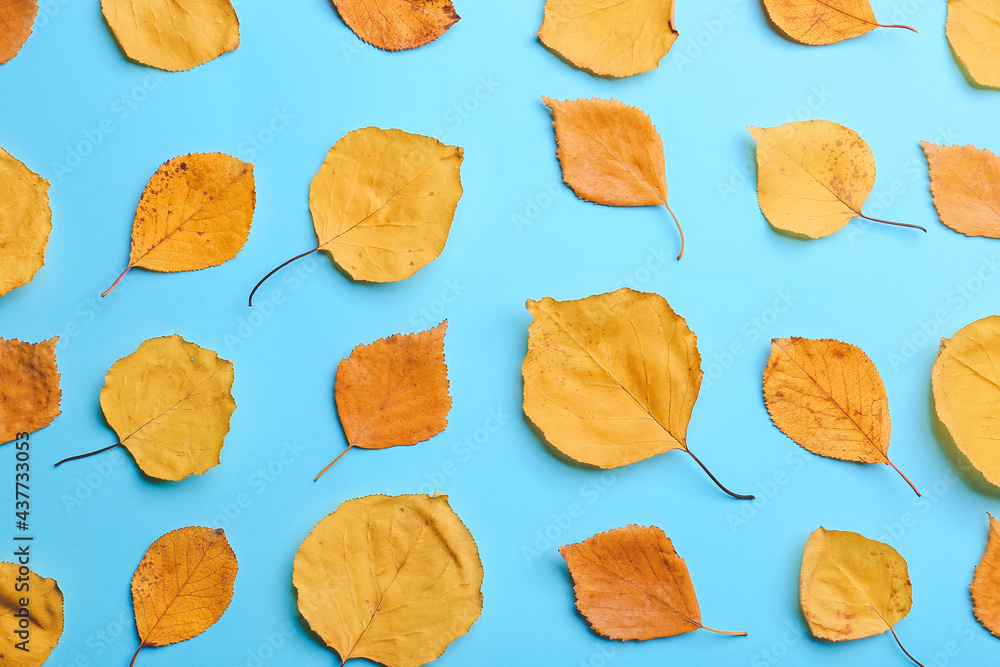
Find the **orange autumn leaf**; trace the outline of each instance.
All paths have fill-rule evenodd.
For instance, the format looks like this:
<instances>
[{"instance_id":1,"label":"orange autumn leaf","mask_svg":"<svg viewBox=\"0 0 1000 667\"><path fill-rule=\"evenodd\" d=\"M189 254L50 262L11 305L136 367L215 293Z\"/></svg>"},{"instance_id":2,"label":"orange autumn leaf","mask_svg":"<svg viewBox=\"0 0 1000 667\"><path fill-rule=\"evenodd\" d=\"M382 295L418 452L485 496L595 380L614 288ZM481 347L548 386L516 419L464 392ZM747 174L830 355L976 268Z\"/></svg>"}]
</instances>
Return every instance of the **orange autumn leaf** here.
<instances>
[{"instance_id":1,"label":"orange autumn leaf","mask_svg":"<svg viewBox=\"0 0 1000 667\"><path fill-rule=\"evenodd\" d=\"M926 230L916 225L876 219L862 213L862 207L871 192L876 176L875 161L869 145L854 130L827 120L796 121L772 128L748 127L757 145L758 183L758 198L760 209L769 223L775 228L812 238L825 237L839 230L856 217L887 224Z\"/></svg>"},{"instance_id":2,"label":"orange autumn leaf","mask_svg":"<svg viewBox=\"0 0 1000 667\"><path fill-rule=\"evenodd\" d=\"M543 22L537 34L541 42L577 67L602 76L626 77L654 69L679 36L674 21L674 0L594 0L584 3L574 0L546 0Z\"/></svg>"},{"instance_id":3,"label":"orange autumn leaf","mask_svg":"<svg viewBox=\"0 0 1000 667\"><path fill-rule=\"evenodd\" d=\"M580 543L560 547L559 551L567 563L573 580L578 609L597 633L610 639L627 640L645 640L672 636L703 629L721 634L746 636L746 632L720 631L702 624L700 609L685 561L676 552L671 541L659 527L630 525L598 534Z\"/></svg>"},{"instance_id":4,"label":"orange autumn leaf","mask_svg":"<svg viewBox=\"0 0 1000 667\"><path fill-rule=\"evenodd\" d=\"M198 153L176 157L163 164L149 180L138 205L133 226L129 264L112 286L101 295L106 296L130 269L137 267L160 272L192 271L216 266L236 256L248 238L256 200L253 165L222 153Z\"/></svg>"},{"instance_id":5,"label":"orange autumn leaf","mask_svg":"<svg viewBox=\"0 0 1000 667\"><path fill-rule=\"evenodd\" d=\"M905 559L891 546L849 531L830 531L820 527L810 535L804 548L800 577L800 604L812 636L832 641L853 640L877 635L889 631L903 652L917 665L921 665L903 646L894 629L895 624L909 613L912 603L912 588Z\"/></svg>"},{"instance_id":6,"label":"orange autumn leaf","mask_svg":"<svg viewBox=\"0 0 1000 667\"><path fill-rule=\"evenodd\" d=\"M946 34L952 49L973 80L980 85L1000 89L1000 0L947 0Z\"/></svg>"},{"instance_id":7,"label":"orange autumn leaf","mask_svg":"<svg viewBox=\"0 0 1000 667\"><path fill-rule=\"evenodd\" d=\"M579 198L594 203L611 206L644 206L663 205L674 219L680 234L679 260L684 251L684 236L680 224L667 201L664 152L661 138L648 115L640 109L613 99L608 100L596 98L560 101L542 96L551 112L557 141L557 153L565 182Z\"/></svg>"},{"instance_id":8,"label":"orange autumn leaf","mask_svg":"<svg viewBox=\"0 0 1000 667\"><path fill-rule=\"evenodd\" d=\"M38 0L4 0L0 5L0 64L6 63L16 55L32 33L33 25L38 12Z\"/></svg>"},{"instance_id":9,"label":"orange autumn leaf","mask_svg":"<svg viewBox=\"0 0 1000 667\"><path fill-rule=\"evenodd\" d=\"M764 0L764 5L771 20L787 37L794 41L808 45L827 45L862 35L880 27L887 28L903 28L916 32L914 28L903 25L883 25L878 22L868 0Z\"/></svg>"},{"instance_id":10,"label":"orange autumn leaf","mask_svg":"<svg viewBox=\"0 0 1000 667\"><path fill-rule=\"evenodd\" d=\"M128 58L145 65L168 71L180 71L189 70L237 48L240 41L239 22L231 0L101 0L102 12L119 45Z\"/></svg>"},{"instance_id":11,"label":"orange autumn leaf","mask_svg":"<svg viewBox=\"0 0 1000 667\"><path fill-rule=\"evenodd\" d=\"M887 396L883 382L873 362L860 348L837 340L794 337L773 339L770 355L764 373L764 397L768 411L775 426L791 439L806 449L821 456L860 463L884 463L895 469L919 496L919 491L888 457L891 427Z\"/></svg>"},{"instance_id":12,"label":"orange autumn leaf","mask_svg":"<svg viewBox=\"0 0 1000 667\"><path fill-rule=\"evenodd\" d=\"M926 142L921 142L929 164L930 187L935 207L942 222L952 229L968 236L978 236L1000 238L1000 158L991 151L970 145L962 146L942 146Z\"/></svg>"},{"instance_id":13,"label":"orange autumn leaf","mask_svg":"<svg viewBox=\"0 0 1000 667\"><path fill-rule=\"evenodd\" d=\"M976 569L971 588L975 616L984 627L995 636L1000 637L1000 523L992 515L988 515L990 525L987 546L984 554Z\"/></svg>"},{"instance_id":14,"label":"orange autumn leaf","mask_svg":"<svg viewBox=\"0 0 1000 667\"><path fill-rule=\"evenodd\" d=\"M61 413L60 404L61 397L60 376L56 362L55 347L59 337L54 337L46 341L34 344L0 338L0 444L14 440L18 433L31 433L47 426Z\"/></svg>"},{"instance_id":15,"label":"orange autumn leaf","mask_svg":"<svg viewBox=\"0 0 1000 667\"><path fill-rule=\"evenodd\" d=\"M219 620L231 602L238 568L237 559L222 530L202 527L186 527L163 535L151 545L135 572L132 582L133 605L140 645L133 656L130 666L134 665L141 650L147 647L161 647L187 640L203 633Z\"/></svg>"},{"instance_id":16,"label":"orange autumn leaf","mask_svg":"<svg viewBox=\"0 0 1000 667\"><path fill-rule=\"evenodd\" d=\"M352 31L363 41L383 50L395 51L415 48L426 44L438 38L460 19L450 0L332 0L340 16Z\"/></svg>"},{"instance_id":17,"label":"orange autumn leaf","mask_svg":"<svg viewBox=\"0 0 1000 667\"><path fill-rule=\"evenodd\" d=\"M348 448L316 476L317 480L348 451L355 447L374 449L414 445L428 439L444 430L452 403L444 354L444 338L448 324L446 320L435 328L414 334L398 334L378 340L369 345L360 344L338 366L335 383L335 396L339 417L348 442Z\"/></svg>"}]
</instances>

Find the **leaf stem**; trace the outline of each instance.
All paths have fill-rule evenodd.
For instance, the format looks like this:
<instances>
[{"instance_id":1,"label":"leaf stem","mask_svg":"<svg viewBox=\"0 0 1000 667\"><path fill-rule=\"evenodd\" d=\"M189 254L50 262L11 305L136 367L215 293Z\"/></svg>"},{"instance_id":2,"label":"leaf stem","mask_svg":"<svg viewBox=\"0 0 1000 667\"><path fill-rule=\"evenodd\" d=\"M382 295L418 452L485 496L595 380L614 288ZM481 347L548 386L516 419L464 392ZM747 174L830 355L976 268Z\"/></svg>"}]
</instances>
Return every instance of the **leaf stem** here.
<instances>
[{"instance_id":1,"label":"leaf stem","mask_svg":"<svg viewBox=\"0 0 1000 667\"><path fill-rule=\"evenodd\" d=\"M677 217L672 210L668 203L664 200L664 205L673 218L678 229L680 236L681 245L680 246L680 251L677 258L679 261L683 255L685 246L685 240L683 230L679 221Z\"/></svg>"},{"instance_id":2,"label":"leaf stem","mask_svg":"<svg viewBox=\"0 0 1000 667\"><path fill-rule=\"evenodd\" d=\"M112 285L106 291L102 292L101 297L106 297L119 283L126 274L132 267L131 263L118 277Z\"/></svg>"},{"instance_id":3,"label":"leaf stem","mask_svg":"<svg viewBox=\"0 0 1000 667\"><path fill-rule=\"evenodd\" d=\"M248 306L252 307L253 296L263 283L275 273L287 265L320 249L317 247L308 251L298 255L284 262L271 271L266 275L255 285L250 294L248 301Z\"/></svg>"},{"instance_id":4,"label":"leaf stem","mask_svg":"<svg viewBox=\"0 0 1000 667\"><path fill-rule=\"evenodd\" d=\"M347 452L351 450L354 446L352 443L314 478L314 481L318 481L321 476L325 473L344 456Z\"/></svg>"},{"instance_id":5,"label":"leaf stem","mask_svg":"<svg viewBox=\"0 0 1000 667\"><path fill-rule=\"evenodd\" d=\"M92 452L66 458L56 463L53 467L57 467L67 462L84 458L94 455L99 454L114 448L123 446L120 442L115 444Z\"/></svg>"},{"instance_id":6,"label":"leaf stem","mask_svg":"<svg viewBox=\"0 0 1000 667\"><path fill-rule=\"evenodd\" d=\"M892 461L887 458L886 460L889 465L906 481L916 494L919 497L921 497L921 493L919 491L911 481Z\"/></svg>"},{"instance_id":7,"label":"leaf stem","mask_svg":"<svg viewBox=\"0 0 1000 667\"><path fill-rule=\"evenodd\" d=\"M879 27L886 28L897 28L906 29L918 34L920 32L915 28L907 25L897 24L891 24L887 25L879 24Z\"/></svg>"},{"instance_id":8,"label":"leaf stem","mask_svg":"<svg viewBox=\"0 0 1000 667\"><path fill-rule=\"evenodd\" d=\"M705 465L689 448L685 448L685 450L701 467L708 475L719 487L723 491L732 497L737 499L750 500L755 500L755 495L745 495L737 494L731 491L722 484Z\"/></svg>"},{"instance_id":9,"label":"leaf stem","mask_svg":"<svg viewBox=\"0 0 1000 667\"><path fill-rule=\"evenodd\" d=\"M144 644L140 644L140 645L134 654L130 663L129 667L134 667L135 662L137 657L139 653L145 645Z\"/></svg>"},{"instance_id":10,"label":"leaf stem","mask_svg":"<svg viewBox=\"0 0 1000 667\"><path fill-rule=\"evenodd\" d=\"M875 218L859 212L859 216L868 220L885 224L903 227L918 229L926 233L928 231L923 227L918 225L906 223L896 222Z\"/></svg>"},{"instance_id":11,"label":"leaf stem","mask_svg":"<svg viewBox=\"0 0 1000 667\"><path fill-rule=\"evenodd\" d=\"M724 635L737 636L748 636L748 632L742 631L729 631L719 630L702 624L700 627L703 629L716 633Z\"/></svg>"},{"instance_id":12,"label":"leaf stem","mask_svg":"<svg viewBox=\"0 0 1000 667\"><path fill-rule=\"evenodd\" d=\"M890 627L889 629L900 648L907 657L920 667L924 667L924 665L911 655L902 644L895 632L894 628Z\"/></svg>"}]
</instances>

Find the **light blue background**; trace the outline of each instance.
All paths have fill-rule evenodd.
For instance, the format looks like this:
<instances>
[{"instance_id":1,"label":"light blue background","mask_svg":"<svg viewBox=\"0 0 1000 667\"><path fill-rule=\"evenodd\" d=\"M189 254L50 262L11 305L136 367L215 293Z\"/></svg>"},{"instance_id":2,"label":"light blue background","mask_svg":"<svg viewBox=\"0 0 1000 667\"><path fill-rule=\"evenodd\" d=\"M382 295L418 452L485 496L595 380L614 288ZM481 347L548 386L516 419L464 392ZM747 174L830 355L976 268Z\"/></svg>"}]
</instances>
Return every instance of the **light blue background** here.
<instances>
[{"instance_id":1,"label":"light blue background","mask_svg":"<svg viewBox=\"0 0 1000 667\"><path fill-rule=\"evenodd\" d=\"M758 3L747 0L678 2L679 40L655 72L611 81L570 68L536 41L543 2L457 2L462 20L438 41L414 51L385 54L352 35L327 1L237 3L243 41L236 51L187 73L163 73L123 59L93 0L44 0L35 33L17 58L0 67L0 145L52 182L53 230L44 269L0 303L0 335L35 341L59 334L64 414L33 437L34 570L58 580L66 596L66 631L48 665L126 665L136 646L128 582L150 542L187 524L224 526L241 564L232 606L218 624L190 642L142 652L138 665L242 665L335 665L297 619L291 576L293 554L310 529L344 500L366 494L443 490L476 537L486 569L483 617L442 657L442 665L784 665L908 664L889 635L832 645L809 639L798 606L798 568L807 535L821 525L890 541L910 563L914 609L896 628L905 645L927 665L995 663L1000 644L974 620L967 588L987 540L987 511L1000 511L1000 501L961 478L935 433L929 380L938 338L997 311L1000 276L978 283L977 270L999 254L997 241L962 237L936 220L919 139L1000 149L1000 92L972 87L960 71L944 36L945 2L877 0L874 10L883 21L912 23L921 33L887 29L831 47L809 48L787 42L769 27ZM527 298L579 298L625 285L663 294L695 331L709 373L688 432L691 447L731 489L759 494L756 505L723 496L689 458L677 451L606 474L565 464L543 448L522 417L520 366L526 348ZM320 256L272 277L250 311L245 296L265 271L316 243L306 202L309 182L335 140L368 124L434 135L465 148L463 197L443 256L404 282L381 286L354 284ZM237 407L219 468L176 484L145 480L127 455L110 453L53 470L55 460L116 442L101 418L98 397L106 370L147 338L174 333L235 361ZM862 346L883 372L895 427L890 454L925 494L920 501L888 466L861 466L819 458L797 447L770 424L761 396L761 375L772 336L835 337ZM217 268L179 275L133 271L108 299L99 298L126 263L134 208L147 180L162 161L194 151L224 151L256 163L257 209L250 239L240 256ZM689 565L707 625L750 632L746 639L698 632L670 639L622 643L597 638L575 612L570 580L556 547L630 522L663 527ZM872 146L879 174L867 213L927 226L929 234L856 221L830 238L806 243L774 233L757 210L750 125L770 126L798 118L828 118L855 128ZM433 325L449 318L446 352L454 404L446 432L416 447L352 452L316 484L311 478L346 446L332 400L334 369L357 343ZM550 119L540 97L614 97L647 110L663 137L672 205L685 227L689 248L679 263L674 225L663 209L612 209L579 201L561 182ZM14 448L4 448L0 464L13 478ZM265 133L278 114L292 117L278 134ZM5 483L1 511L12 514L12 491ZM770 309L783 292L792 304L780 314ZM938 314L944 321L930 337L921 331ZM575 502L583 512L569 522L564 516ZM486 437L491 414L504 420ZM235 513L240 493L252 502Z\"/></svg>"}]
</instances>

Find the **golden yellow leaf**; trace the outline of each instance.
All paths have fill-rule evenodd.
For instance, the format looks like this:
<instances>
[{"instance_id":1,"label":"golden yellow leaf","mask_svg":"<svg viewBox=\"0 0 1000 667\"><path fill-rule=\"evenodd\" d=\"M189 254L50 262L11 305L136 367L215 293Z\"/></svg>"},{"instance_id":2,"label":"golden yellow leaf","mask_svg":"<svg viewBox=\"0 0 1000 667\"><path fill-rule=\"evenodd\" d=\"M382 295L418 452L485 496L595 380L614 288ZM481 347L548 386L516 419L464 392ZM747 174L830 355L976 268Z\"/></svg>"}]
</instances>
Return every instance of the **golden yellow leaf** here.
<instances>
[{"instance_id":1,"label":"golden yellow leaf","mask_svg":"<svg viewBox=\"0 0 1000 667\"><path fill-rule=\"evenodd\" d=\"M1000 637L1000 523L991 514L989 518L990 528L986 550L979 564L976 568L974 578L971 587L971 593L974 604L974 613L981 624L995 636Z\"/></svg>"},{"instance_id":2,"label":"golden yellow leaf","mask_svg":"<svg viewBox=\"0 0 1000 667\"><path fill-rule=\"evenodd\" d=\"M980 85L1000 88L1000 0L948 0L946 31L948 39L954 52L973 80Z\"/></svg>"},{"instance_id":3,"label":"golden yellow leaf","mask_svg":"<svg viewBox=\"0 0 1000 667\"><path fill-rule=\"evenodd\" d=\"M789 39L807 45L826 45L862 35L880 27L887 28L903 28L917 32L913 27L902 25L883 25L878 22L868 0L764 0L764 5L771 20Z\"/></svg>"},{"instance_id":4,"label":"golden yellow leaf","mask_svg":"<svg viewBox=\"0 0 1000 667\"><path fill-rule=\"evenodd\" d=\"M0 147L0 297L29 282L43 265L47 243L52 226L48 194L49 183Z\"/></svg>"},{"instance_id":5,"label":"golden yellow leaf","mask_svg":"<svg viewBox=\"0 0 1000 667\"><path fill-rule=\"evenodd\" d=\"M546 0L543 22L537 34L542 43L577 67L603 76L624 77L654 69L679 36L674 23L674 0L593 0L587 3L576 0Z\"/></svg>"},{"instance_id":6,"label":"golden yellow leaf","mask_svg":"<svg viewBox=\"0 0 1000 667\"><path fill-rule=\"evenodd\" d=\"M893 626L910 612L912 601L912 591L906 562L900 554L890 546L847 531L829 531L821 526L810 535L804 549L800 580L800 603L811 632L816 637L833 641L852 640L881 634L888 630L909 658L920 665L902 646Z\"/></svg>"},{"instance_id":7,"label":"golden yellow leaf","mask_svg":"<svg viewBox=\"0 0 1000 667\"><path fill-rule=\"evenodd\" d=\"M373 449L413 445L426 440L444 430L448 422L447 417L452 404L444 353L444 338L448 324L447 320L433 329L413 334L399 334L380 339L369 345L360 344L338 365L335 384L335 396L339 417L348 442L348 448L316 476L317 480L347 452L354 447Z\"/></svg>"},{"instance_id":8,"label":"golden yellow leaf","mask_svg":"<svg viewBox=\"0 0 1000 667\"><path fill-rule=\"evenodd\" d=\"M133 656L129 667L135 664L137 656L143 648L164 646L184 641L201 634L219 620L231 602L239 563L222 529L187 527L165 534L152 544L136 569L132 582L133 605L140 645Z\"/></svg>"},{"instance_id":9,"label":"golden yellow leaf","mask_svg":"<svg viewBox=\"0 0 1000 667\"><path fill-rule=\"evenodd\" d=\"M41 577L24 566L0 561L0 659L4 667L37 667L45 663L54 647L58 644L64 628L64 604L63 595L56 581Z\"/></svg>"},{"instance_id":10,"label":"golden yellow leaf","mask_svg":"<svg viewBox=\"0 0 1000 667\"><path fill-rule=\"evenodd\" d=\"M613 99L607 100L597 98L560 101L542 96L551 112L557 141L557 153L565 182L580 199L607 206L639 206L664 205L677 223L681 244L678 260L684 254L684 233L667 200L664 154L662 141L651 120L642 110Z\"/></svg>"},{"instance_id":11,"label":"golden yellow leaf","mask_svg":"<svg viewBox=\"0 0 1000 667\"><path fill-rule=\"evenodd\" d=\"M5 443L15 439L19 433L31 433L47 426L61 413L60 404L61 397L60 376L56 362L55 347L58 340L57 336L46 341L34 344L0 338L0 443Z\"/></svg>"},{"instance_id":12,"label":"golden yellow leaf","mask_svg":"<svg viewBox=\"0 0 1000 667\"><path fill-rule=\"evenodd\" d=\"M876 219L862 213L861 209L872 189L876 174L874 157L868 145L856 132L842 125L826 120L794 122L772 128L748 127L757 144L758 182L758 198L761 211L773 227L812 238L828 236L839 230L855 217L862 217L873 221L925 230L919 226Z\"/></svg>"},{"instance_id":13,"label":"golden yellow leaf","mask_svg":"<svg viewBox=\"0 0 1000 667\"><path fill-rule=\"evenodd\" d=\"M1000 369L996 361L1000 356L1000 316L994 315L969 324L949 339L943 339L932 373L932 384L937 415L953 437L958 448L991 484L1000 486L1000 421L997 417L997 407L1000 402Z\"/></svg>"},{"instance_id":14,"label":"golden yellow leaf","mask_svg":"<svg viewBox=\"0 0 1000 667\"><path fill-rule=\"evenodd\" d=\"M333 4L344 21L360 39L381 49L393 51L416 48L437 39L460 19L450 0L333 0Z\"/></svg>"},{"instance_id":15,"label":"golden yellow leaf","mask_svg":"<svg viewBox=\"0 0 1000 667\"><path fill-rule=\"evenodd\" d=\"M468 632L481 613L483 570L477 546L470 532L451 508L444 494L391 496L376 495L345 501L337 510L320 521L299 548L294 559L293 580L300 612L313 631L345 661L363 657L390 667L417 667L440 657L451 642Z\"/></svg>"},{"instance_id":16,"label":"golden yellow leaf","mask_svg":"<svg viewBox=\"0 0 1000 667\"><path fill-rule=\"evenodd\" d=\"M105 297L131 268L138 267L161 272L193 271L219 265L237 255L247 240L254 212L256 198L253 165L221 153L200 153L176 157L163 164L149 181L139 202L134 220L129 264L111 287L101 295Z\"/></svg>"},{"instance_id":17,"label":"golden yellow leaf","mask_svg":"<svg viewBox=\"0 0 1000 667\"><path fill-rule=\"evenodd\" d=\"M622 640L643 640L673 636L701 629L728 635L746 635L746 632L720 631L702 624L700 609L685 561L677 555L671 541L659 527L629 526L598 534L582 542L561 547L559 551L567 563L573 580L578 609L597 633L608 638Z\"/></svg>"},{"instance_id":18,"label":"golden yellow leaf","mask_svg":"<svg viewBox=\"0 0 1000 667\"><path fill-rule=\"evenodd\" d=\"M237 48L240 41L238 18L230 0L101 0L103 14L121 48L127 57L142 64L168 71L189 70Z\"/></svg>"},{"instance_id":19,"label":"golden yellow leaf","mask_svg":"<svg viewBox=\"0 0 1000 667\"><path fill-rule=\"evenodd\" d=\"M547 297L539 301L528 300L527 307L534 319L528 330L528 350L522 366L524 385L524 411L553 447L572 459L603 468L617 468L675 449L683 450L709 472L688 447L686 440L687 428L703 377L696 338L683 318L676 314L661 295L623 288L615 292L562 302Z\"/></svg>"},{"instance_id":20,"label":"golden yellow leaf","mask_svg":"<svg viewBox=\"0 0 1000 667\"><path fill-rule=\"evenodd\" d=\"M930 186L936 210L942 222L952 229L966 235L1000 238L1000 158L990 151L972 146L941 146L927 142L921 142L929 164Z\"/></svg>"},{"instance_id":21,"label":"golden yellow leaf","mask_svg":"<svg viewBox=\"0 0 1000 667\"><path fill-rule=\"evenodd\" d=\"M119 443L91 453L67 458L55 465L102 452L120 446L126 448L147 476L176 482L194 474L201 474L219 464L221 450L230 427L230 418L236 406L231 393L234 376L232 363L218 357L216 353L174 335L147 340L132 354L116 362L107 374L100 400L105 419L118 435Z\"/></svg>"},{"instance_id":22,"label":"golden yellow leaf","mask_svg":"<svg viewBox=\"0 0 1000 667\"><path fill-rule=\"evenodd\" d=\"M397 129L383 130L375 126L349 132L333 146L311 184L309 202L319 246L283 263L266 275L251 291L249 302L252 307L253 295L265 280L289 263L318 250L324 251L354 280L382 283L406 279L440 255L445 245L458 203L463 193L460 175L464 149L446 145L430 137L407 133Z\"/></svg>"},{"instance_id":23,"label":"golden yellow leaf","mask_svg":"<svg viewBox=\"0 0 1000 667\"><path fill-rule=\"evenodd\" d=\"M5 63L12 59L31 35L34 22L38 12L38 0L5 0L0 6L0 64ZM1 183L4 177L0 177Z\"/></svg>"},{"instance_id":24,"label":"golden yellow leaf","mask_svg":"<svg viewBox=\"0 0 1000 667\"><path fill-rule=\"evenodd\" d=\"M891 427L888 400L883 382L873 362L860 348L837 340L793 337L772 340L771 354L764 372L764 398L771 418L776 427L801 446L821 456L861 463L885 463L895 469L919 496L919 491L888 457Z\"/></svg>"}]
</instances>

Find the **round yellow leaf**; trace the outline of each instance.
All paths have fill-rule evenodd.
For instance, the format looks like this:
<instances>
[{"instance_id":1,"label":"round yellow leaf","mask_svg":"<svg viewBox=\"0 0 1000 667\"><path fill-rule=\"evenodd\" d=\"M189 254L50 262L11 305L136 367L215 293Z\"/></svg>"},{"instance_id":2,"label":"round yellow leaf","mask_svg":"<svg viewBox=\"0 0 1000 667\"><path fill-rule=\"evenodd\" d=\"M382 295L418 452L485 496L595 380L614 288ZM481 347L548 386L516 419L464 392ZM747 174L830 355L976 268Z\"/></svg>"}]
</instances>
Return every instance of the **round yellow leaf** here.
<instances>
[{"instance_id":1,"label":"round yellow leaf","mask_svg":"<svg viewBox=\"0 0 1000 667\"><path fill-rule=\"evenodd\" d=\"M13 289L28 284L44 263L45 252L52 225L48 194L49 182L33 172L21 162L0 147L0 297Z\"/></svg>"}]
</instances>

